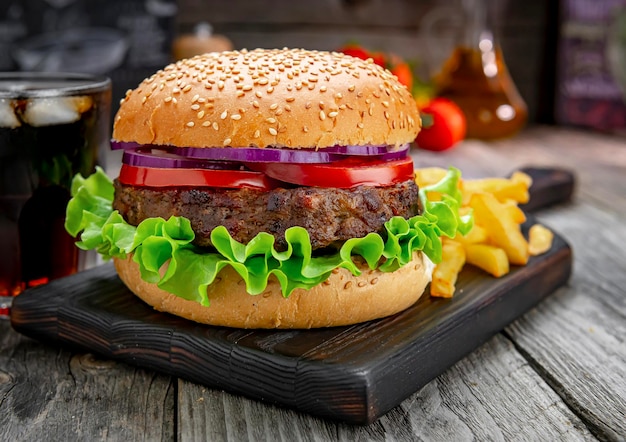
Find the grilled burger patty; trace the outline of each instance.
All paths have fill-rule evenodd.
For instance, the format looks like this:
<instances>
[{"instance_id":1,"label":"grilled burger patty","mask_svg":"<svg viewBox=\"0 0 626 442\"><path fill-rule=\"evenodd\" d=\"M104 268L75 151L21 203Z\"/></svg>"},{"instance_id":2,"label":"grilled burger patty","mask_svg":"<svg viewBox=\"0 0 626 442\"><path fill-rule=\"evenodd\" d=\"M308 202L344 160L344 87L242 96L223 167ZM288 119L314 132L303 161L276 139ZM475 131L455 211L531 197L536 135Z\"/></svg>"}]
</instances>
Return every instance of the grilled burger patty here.
<instances>
[{"instance_id":1,"label":"grilled burger patty","mask_svg":"<svg viewBox=\"0 0 626 442\"><path fill-rule=\"evenodd\" d=\"M376 187L360 186L353 189L320 188L312 187L279 188L269 191L261 191L252 189L184 188L152 188L123 185L116 180L113 208L119 211L128 223L136 226L145 219L152 217L182 216L188 218L196 235L194 243L199 246L211 246L210 232L219 225L225 226L233 238L242 243L247 243L260 232L268 232L276 238L276 250L286 250L284 232L289 227L302 225L309 233L313 249L325 248L352 238L365 236L371 232L380 232L384 230L383 224L393 216L408 218L418 214L418 187L412 179L389 187Z\"/></svg>"}]
</instances>

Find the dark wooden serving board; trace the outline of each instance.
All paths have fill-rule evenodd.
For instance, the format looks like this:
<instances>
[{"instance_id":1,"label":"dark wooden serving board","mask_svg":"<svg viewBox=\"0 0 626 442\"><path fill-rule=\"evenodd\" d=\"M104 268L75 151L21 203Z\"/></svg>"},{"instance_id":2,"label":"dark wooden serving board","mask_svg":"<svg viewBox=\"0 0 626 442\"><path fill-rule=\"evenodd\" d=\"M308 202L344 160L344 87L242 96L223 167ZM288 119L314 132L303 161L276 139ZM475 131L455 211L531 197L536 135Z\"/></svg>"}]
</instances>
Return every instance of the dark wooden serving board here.
<instances>
[{"instance_id":1,"label":"dark wooden serving board","mask_svg":"<svg viewBox=\"0 0 626 442\"><path fill-rule=\"evenodd\" d=\"M571 273L572 259L571 248L557 235L549 253L531 259L527 266L515 268L506 277L495 279L468 267L460 274L456 296L449 300L431 298L426 295L413 307L392 317L352 326L313 330L278 331L244 330L200 325L167 314L156 312L129 292L118 278L112 266L108 264L26 291L15 299L11 317L12 325L17 331L34 338L96 353L206 385L324 417L359 424L371 423L527 311L567 281Z\"/></svg>"}]
</instances>

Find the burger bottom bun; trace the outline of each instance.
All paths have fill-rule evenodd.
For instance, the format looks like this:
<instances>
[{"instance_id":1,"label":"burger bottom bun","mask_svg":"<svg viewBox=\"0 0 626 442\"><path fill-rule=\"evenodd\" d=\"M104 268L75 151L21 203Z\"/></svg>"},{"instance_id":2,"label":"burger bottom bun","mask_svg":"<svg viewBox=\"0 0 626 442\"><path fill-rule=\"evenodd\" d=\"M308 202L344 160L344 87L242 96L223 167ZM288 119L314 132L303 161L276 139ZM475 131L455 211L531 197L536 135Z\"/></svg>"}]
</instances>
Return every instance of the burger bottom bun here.
<instances>
[{"instance_id":1,"label":"burger bottom bun","mask_svg":"<svg viewBox=\"0 0 626 442\"><path fill-rule=\"evenodd\" d=\"M130 257L124 260L114 259L115 267L121 279L133 293L157 310L170 313L199 323L240 328L299 328L315 328L354 324L395 314L411 306L420 298L431 278L430 265L420 252L414 254L414 261L393 272L386 273L370 269L363 264L361 276L355 276L346 269L338 269L323 283L308 290L297 289L287 298L283 298L278 281L271 277L264 293L254 296L249 295L240 276L230 267L223 268L216 281L207 288L210 306L206 307L162 290L156 285L142 280L139 267Z\"/></svg>"}]
</instances>

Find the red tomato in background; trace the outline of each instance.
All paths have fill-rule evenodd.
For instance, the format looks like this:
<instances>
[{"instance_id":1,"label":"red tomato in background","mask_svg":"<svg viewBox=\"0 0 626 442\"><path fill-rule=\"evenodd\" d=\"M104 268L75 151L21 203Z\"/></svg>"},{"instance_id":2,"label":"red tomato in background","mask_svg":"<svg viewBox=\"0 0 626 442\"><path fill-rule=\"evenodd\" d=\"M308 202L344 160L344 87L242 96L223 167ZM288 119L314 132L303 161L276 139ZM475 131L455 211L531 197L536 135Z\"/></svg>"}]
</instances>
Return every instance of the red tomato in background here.
<instances>
[{"instance_id":1,"label":"red tomato in background","mask_svg":"<svg viewBox=\"0 0 626 442\"><path fill-rule=\"evenodd\" d=\"M351 56L365 60L372 57L369 52L363 48L357 45L347 45L338 50L347 55Z\"/></svg>"},{"instance_id":2,"label":"red tomato in background","mask_svg":"<svg viewBox=\"0 0 626 442\"><path fill-rule=\"evenodd\" d=\"M405 62L402 58L395 54L386 54L383 52L372 52L356 44L350 44L339 49L339 52L358 58L365 60L372 58L375 64L387 69L394 75L397 77L399 82L407 87L409 91L412 91L413 83L413 73L409 64Z\"/></svg>"},{"instance_id":3,"label":"red tomato in background","mask_svg":"<svg viewBox=\"0 0 626 442\"><path fill-rule=\"evenodd\" d=\"M413 87L413 74L411 69L408 64L403 62L396 65L391 68L390 72L397 77L399 82L407 87L408 90L411 91Z\"/></svg>"},{"instance_id":4,"label":"red tomato in background","mask_svg":"<svg viewBox=\"0 0 626 442\"><path fill-rule=\"evenodd\" d=\"M466 137L466 119L461 109L453 102L445 98L438 97L432 100L425 106L419 110L422 116L423 126L416 139L417 144L420 148L433 151L443 151L451 148Z\"/></svg>"},{"instance_id":5,"label":"red tomato in background","mask_svg":"<svg viewBox=\"0 0 626 442\"><path fill-rule=\"evenodd\" d=\"M382 52L373 52L369 54L372 59L373 59L374 63L382 67L386 67L386 57L384 53Z\"/></svg>"}]
</instances>

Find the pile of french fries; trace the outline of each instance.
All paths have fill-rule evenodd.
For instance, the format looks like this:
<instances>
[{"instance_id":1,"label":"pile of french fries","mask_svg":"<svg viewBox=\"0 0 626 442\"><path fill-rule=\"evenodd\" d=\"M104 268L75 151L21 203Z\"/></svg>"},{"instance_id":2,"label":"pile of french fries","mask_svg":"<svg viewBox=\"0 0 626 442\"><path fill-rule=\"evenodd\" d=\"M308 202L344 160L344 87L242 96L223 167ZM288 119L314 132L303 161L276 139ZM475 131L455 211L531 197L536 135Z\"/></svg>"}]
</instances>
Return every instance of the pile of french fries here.
<instances>
[{"instance_id":1,"label":"pile of french fries","mask_svg":"<svg viewBox=\"0 0 626 442\"><path fill-rule=\"evenodd\" d=\"M516 172L509 178L491 178L471 180L462 180L459 184L463 198L461 211L466 213L472 211L474 218L474 228L465 236L458 234L454 239L442 237L443 259L434 269L430 290L431 296L448 298L454 295L458 274L467 263L483 270L494 277L500 277L509 273L511 265L525 265L530 257L544 253L552 247L553 232L538 223L530 227L527 240L522 233L521 226L526 220L526 216L518 206L529 201L529 188L532 183L531 177L522 172ZM420 188L437 182L443 178L447 171L442 168L423 168L416 170L416 182ZM429 199L437 199L438 195L427 194Z\"/></svg>"}]
</instances>

